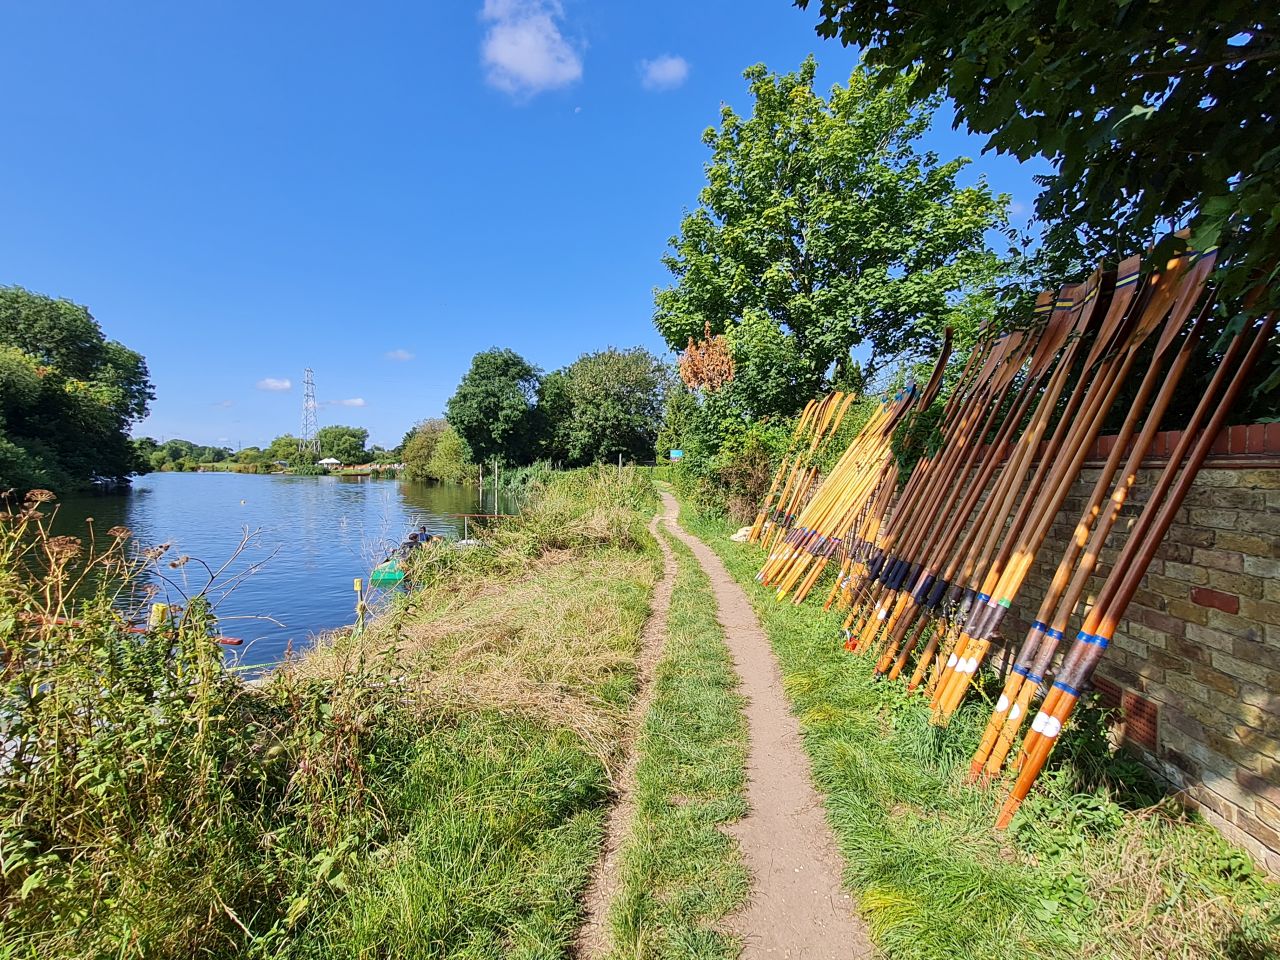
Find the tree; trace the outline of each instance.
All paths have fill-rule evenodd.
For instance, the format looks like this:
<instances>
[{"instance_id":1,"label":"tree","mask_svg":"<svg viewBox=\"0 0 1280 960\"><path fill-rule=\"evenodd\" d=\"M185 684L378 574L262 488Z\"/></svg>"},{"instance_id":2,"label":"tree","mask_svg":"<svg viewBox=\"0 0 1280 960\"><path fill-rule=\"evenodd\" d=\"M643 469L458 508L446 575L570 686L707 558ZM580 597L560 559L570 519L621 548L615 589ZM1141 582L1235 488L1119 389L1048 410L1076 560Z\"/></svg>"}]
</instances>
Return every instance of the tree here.
<instances>
[{"instance_id":1,"label":"tree","mask_svg":"<svg viewBox=\"0 0 1280 960\"><path fill-rule=\"evenodd\" d=\"M943 327L957 318L964 294L992 282L1001 261L984 243L985 231L1005 226L1006 196L994 196L981 178L970 188L957 185L967 159L946 160L916 148L938 100L915 97L912 76L893 78L858 69L825 99L813 90L816 65L810 57L795 74L774 75L758 64L745 72L755 105L746 119L724 106L720 126L703 134L712 154L698 208L687 215L664 260L676 284L655 294L655 324L674 350L705 334L725 334L733 352L734 376L730 389L747 416L791 412L849 370L854 346L869 346L868 376L893 356L933 351Z\"/></svg>"},{"instance_id":2,"label":"tree","mask_svg":"<svg viewBox=\"0 0 1280 960\"><path fill-rule=\"evenodd\" d=\"M298 460L299 448L299 438L292 434L287 433L273 439L264 452L271 463L281 462L291 464Z\"/></svg>"},{"instance_id":3,"label":"tree","mask_svg":"<svg viewBox=\"0 0 1280 960\"><path fill-rule=\"evenodd\" d=\"M956 124L989 136L988 147L1024 160L1039 154L1055 166L1035 204L1049 247L1091 260L1141 250L1176 223L1192 225L1191 244L1200 249L1233 235L1230 262L1222 278L1225 295L1233 299L1263 278L1275 278L1280 255L1280 152L1273 133L1280 108L1280 34L1265 5L1251 0L1183 0L1179 3L1033 0L992 4L979 0L905 6L893 0L821 0L817 33L859 48L867 62L881 67L876 83L887 90L896 71L911 71L911 92L921 96L941 89L956 103ZM1259 306L1280 306L1280 285L1273 282ZM794 0L807 10L811 0Z\"/></svg>"},{"instance_id":4,"label":"tree","mask_svg":"<svg viewBox=\"0 0 1280 960\"><path fill-rule=\"evenodd\" d=\"M670 370L663 362L642 347L626 350L608 349L597 353L585 354L558 374L557 392L563 388L563 400L557 403L555 433L563 443L567 462L576 465L614 461L620 454L633 460L651 457L661 423L665 396L671 380Z\"/></svg>"},{"instance_id":5,"label":"tree","mask_svg":"<svg viewBox=\"0 0 1280 960\"><path fill-rule=\"evenodd\" d=\"M496 458L505 464L522 465L532 462L538 451L541 439L536 408L541 371L510 349L493 349L475 354L470 368L446 406L446 419L467 447L468 460L483 462Z\"/></svg>"},{"instance_id":6,"label":"tree","mask_svg":"<svg viewBox=\"0 0 1280 960\"><path fill-rule=\"evenodd\" d=\"M552 464L563 464L571 460L569 432L572 414L572 405L567 369L559 369L546 374L540 382L535 412L537 424L536 429L540 438L539 457Z\"/></svg>"},{"instance_id":7,"label":"tree","mask_svg":"<svg viewBox=\"0 0 1280 960\"><path fill-rule=\"evenodd\" d=\"M477 476L476 466L468 459L466 447L457 433L452 427L448 427L441 433L436 442L429 462L426 469L427 476L446 483L466 483L475 480Z\"/></svg>"},{"instance_id":8,"label":"tree","mask_svg":"<svg viewBox=\"0 0 1280 960\"><path fill-rule=\"evenodd\" d=\"M412 481L419 481L431 479L440 479L431 473L430 464L439 439L449 426L444 419L428 419L416 424L406 435L401 445L400 459L405 466L405 478Z\"/></svg>"},{"instance_id":9,"label":"tree","mask_svg":"<svg viewBox=\"0 0 1280 960\"><path fill-rule=\"evenodd\" d=\"M145 417L154 395L144 358L123 345L106 339L87 307L34 293L19 287L0 287L0 488L41 486L68 487L84 483L97 476L123 478L148 466L138 454L128 435L131 425Z\"/></svg>"},{"instance_id":10,"label":"tree","mask_svg":"<svg viewBox=\"0 0 1280 960\"><path fill-rule=\"evenodd\" d=\"M698 431L699 420L701 412L696 396L681 384L677 383L667 393L662 425L657 438L656 460L660 463L669 459L671 449L684 451L689 442Z\"/></svg>"},{"instance_id":11,"label":"tree","mask_svg":"<svg viewBox=\"0 0 1280 960\"><path fill-rule=\"evenodd\" d=\"M365 462L367 455L366 446L369 434L367 429L348 426L333 425L322 427L318 430L316 436L319 446L320 459L331 458L336 459L343 464L359 464Z\"/></svg>"}]
</instances>

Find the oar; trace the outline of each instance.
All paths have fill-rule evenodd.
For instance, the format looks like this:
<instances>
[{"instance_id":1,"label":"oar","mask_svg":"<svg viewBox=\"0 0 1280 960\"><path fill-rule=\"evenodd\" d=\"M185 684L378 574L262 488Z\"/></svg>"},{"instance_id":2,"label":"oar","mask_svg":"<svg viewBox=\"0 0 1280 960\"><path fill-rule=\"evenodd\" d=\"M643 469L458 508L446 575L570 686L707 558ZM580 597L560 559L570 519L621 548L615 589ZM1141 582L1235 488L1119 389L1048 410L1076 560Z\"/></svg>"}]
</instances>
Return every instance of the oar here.
<instances>
[{"instance_id":1,"label":"oar","mask_svg":"<svg viewBox=\"0 0 1280 960\"><path fill-rule=\"evenodd\" d=\"M1258 330L1242 330L1233 340L1232 348L1252 338L1248 352L1235 370L1229 367L1238 350L1229 349L1163 473L1109 577L1037 715L1023 745L1019 774L1000 812L996 827L1006 828L1046 762L1057 738L1097 665L1164 536L1187 495L1228 414L1275 327L1275 313L1267 315ZM1207 427L1190 440L1210 408L1213 412ZM1179 472L1178 463L1185 454L1187 463ZM1223 380L1228 382L1219 398Z\"/></svg>"}]
</instances>

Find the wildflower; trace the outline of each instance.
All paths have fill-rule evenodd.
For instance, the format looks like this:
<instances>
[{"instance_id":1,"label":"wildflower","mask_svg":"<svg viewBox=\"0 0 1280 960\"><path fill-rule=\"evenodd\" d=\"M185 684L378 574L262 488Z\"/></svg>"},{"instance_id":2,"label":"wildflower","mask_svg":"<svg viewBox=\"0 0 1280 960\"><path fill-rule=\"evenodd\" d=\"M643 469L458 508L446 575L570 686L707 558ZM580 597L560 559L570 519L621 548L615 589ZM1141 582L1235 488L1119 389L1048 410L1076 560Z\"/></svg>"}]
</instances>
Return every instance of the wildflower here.
<instances>
[{"instance_id":1,"label":"wildflower","mask_svg":"<svg viewBox=\"0 0 1280 960\"><path fill-rule=\"evenodd\" d=\"M118 540L124 540L129 538L132 534L130 529L122 525L118 525L112 527L107 531L108 535Z\"/></svg>"},{"instance_id":2,"label":"wildflower","mask_svg":"<svg viewBox=\"0 0 1280 960\"><path fill-rule=\"evenodd\" d=\"M148 549L143 552L143 556L148 560L158 560L170 547L171 543L164 543Z\"/></svg>"},{"instance_id":3,"label":"wildflower","mask_svg":"<svg viewBox=\"0 0 1280 960\"><path fill-rule=\"evenodd\" d=\"M189 562L190 558L188 555L182 555L168 564L171 569L177 569L185 565Z\"/></svg>"},{"instance_id":4,"label":"wildflower","mask_svg":"<svg viewBox=\"0 0 1280 960\"><path fill-rule=\"evenodd\" d=\"M29 503L41 503L54 501L56 497L51 491L43 489L33 489L26 494L25 501Z\"/></svg>"}]
</instances>

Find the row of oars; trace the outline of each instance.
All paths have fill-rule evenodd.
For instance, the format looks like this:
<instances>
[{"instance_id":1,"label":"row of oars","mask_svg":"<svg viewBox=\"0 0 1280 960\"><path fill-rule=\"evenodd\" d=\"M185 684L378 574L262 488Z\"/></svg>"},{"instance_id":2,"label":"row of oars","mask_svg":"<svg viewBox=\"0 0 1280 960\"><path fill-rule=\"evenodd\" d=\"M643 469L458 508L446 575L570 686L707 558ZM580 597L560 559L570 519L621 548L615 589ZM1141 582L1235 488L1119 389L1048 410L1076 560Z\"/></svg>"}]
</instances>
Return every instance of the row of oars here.
<instances>
[{"instance_id":1,"label":"row of oars","mask_svg":"<svg viewBox=\"0 0 1280 960\"><path fill-rule=\"evenodd\" d=\"M841 551L848 557L851 542L874 540L891 499L896 470L889 452L893 430L911 409L928 407L940 388L952 336L948 329L940 356L928 383L922 391L911 385L880 404L855 436L819 488L797 516L793 527L776 543L758 577L765 585L775 587L779 600L793 593L793 603L802 603L831 561Z\"/></svg>"},{"instance_id":2,"label":"row of oars","mask_svg":"<svg viewBox=\"0 0 1280 960\"><path fill-rule=\"evenodd\" d=\"M761 541L766 547L786 535L794 522L798 512L810 493L818 476L818 462L826 447L836 435L855 396L835 390L820 401L810 401L802 413L792 435L789 446L773 478L771 486L760 508L750 533L749 542Z\"/></svg>"},{"instance_id":3,"label":"row of oars","mask_svg":"<svg viewBox=\"0 0 1280 960\"><path fill-rule=\"evenodd\" d=\"M914 403L930 404L945 355L924 396L902 395L880 408L774 545L758 577L798 603L809 593L834 555L841 555L840 572L825 601L849 609L844 625L848 649L876 654L876 673L897 679L916 659L907 687L925 686L936 723L945 724L958 708L991 648L1104 424L1123 419L1116 441L1095 482L973 758L971 778L999 776L1035 697L1045 697L1018 758L1019 777L999 822L1006 823L1038 773L1085 686L1257 356L1273 330L1272 319L1247 327L1231 341L1215 378L1127 538L1077 637L1053 675L1058 649L1116 524L1184 373L1197 350L1213 298L1205 293L1216 255L1210 251L1177 257L1142 282L1138 257L1039 299L1030 326L981 343L972 352L939 418L941 443L918 461L895 502L889 443L893 428ZM1127 409L1117 407L1140 362L1146 363Z\"/></svg>"}]
</instances>

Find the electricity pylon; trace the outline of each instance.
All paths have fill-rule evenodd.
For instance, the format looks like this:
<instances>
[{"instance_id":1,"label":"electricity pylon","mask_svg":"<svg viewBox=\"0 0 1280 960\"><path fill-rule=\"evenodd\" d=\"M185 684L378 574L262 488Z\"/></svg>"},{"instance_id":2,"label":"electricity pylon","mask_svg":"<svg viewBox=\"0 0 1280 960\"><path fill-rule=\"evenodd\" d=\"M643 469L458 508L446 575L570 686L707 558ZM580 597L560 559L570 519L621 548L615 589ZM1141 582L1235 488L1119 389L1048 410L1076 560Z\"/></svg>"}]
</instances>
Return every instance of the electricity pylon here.
<instances>
[{"instance_id":1,"label":"electricity pylon","mask_svg":"<svg viewBox=\"0 0 1280 960\"><path fill-rule=\"evenodd\" d=\"M306 368L304 375L304 392L301 434L299 440L299 452L310 452L318 455L319 450L317 407L313 372L311 368Z\"/></svg>"}]
</instances>

